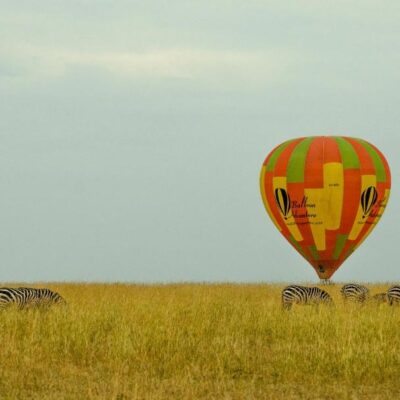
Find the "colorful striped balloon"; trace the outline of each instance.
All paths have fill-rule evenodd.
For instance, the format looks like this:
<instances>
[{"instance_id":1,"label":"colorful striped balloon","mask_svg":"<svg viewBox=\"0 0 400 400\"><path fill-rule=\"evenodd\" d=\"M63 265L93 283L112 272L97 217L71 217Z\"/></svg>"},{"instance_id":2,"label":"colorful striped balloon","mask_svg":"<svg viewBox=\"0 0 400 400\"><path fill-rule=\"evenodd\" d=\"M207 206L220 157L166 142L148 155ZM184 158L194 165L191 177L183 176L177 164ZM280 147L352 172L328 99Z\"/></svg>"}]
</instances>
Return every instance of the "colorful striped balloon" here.
<instances>
[{"instance_id":1,"label":"colorful striped balloon","mask_svg":"<svg viewBox=\"0 0 400 400\"><path fill-rule=\"evenodd\" d=\"M262 167L260 179L260 188L265 207L274 224L284 236L305 259L309 261L321 279L329 279L347 258L365 239L379 221L385 209L390 193L391 179L389 166L384 156L376 147L362 139L336 136L299 137L283 143L275 148L267 157Z\"/></svg>"}]
</instances>

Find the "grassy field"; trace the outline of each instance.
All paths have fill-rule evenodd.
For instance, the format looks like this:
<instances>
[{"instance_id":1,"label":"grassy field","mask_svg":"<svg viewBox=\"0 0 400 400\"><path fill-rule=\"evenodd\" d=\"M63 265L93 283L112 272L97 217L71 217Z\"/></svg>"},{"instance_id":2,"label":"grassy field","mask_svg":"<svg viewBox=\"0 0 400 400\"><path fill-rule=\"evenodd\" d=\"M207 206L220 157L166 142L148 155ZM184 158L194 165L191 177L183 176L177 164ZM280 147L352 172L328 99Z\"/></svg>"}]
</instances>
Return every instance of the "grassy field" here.
<instances>
[{"instance_id":1,"label":"grassy field","mask_svg":"<svg viewBox=\"0 0 400 400\"><path fill-rule=\"evenodd\" d=\"M291 312L281 311L280 296L282 285L169 285L162 286L76 284L45 284L64 296L70 305L66 308L55 308L47 312L6 310L0 313L1 328L0 333L0 399L267 399L373 399L400 398L400 307L378 306L344 306L339 297L340 286L333 285L324 287L335 298L336 308L295 307ZM388 287L370 286L373 293Z\"/></svg>"}]
</instances>

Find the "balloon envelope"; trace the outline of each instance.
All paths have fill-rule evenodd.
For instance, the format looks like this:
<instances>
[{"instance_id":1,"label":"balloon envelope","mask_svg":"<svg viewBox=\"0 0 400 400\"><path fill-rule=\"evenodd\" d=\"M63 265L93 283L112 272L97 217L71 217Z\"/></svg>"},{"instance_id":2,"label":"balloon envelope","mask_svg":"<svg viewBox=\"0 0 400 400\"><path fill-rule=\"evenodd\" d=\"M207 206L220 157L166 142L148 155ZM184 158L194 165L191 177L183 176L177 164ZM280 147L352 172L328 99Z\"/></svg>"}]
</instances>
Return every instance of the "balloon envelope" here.
<instances>
[{"instance_id":1,"label":"balloon envelope","mask_svg":"<svg viewBox=\"0 0 400 400\"><path fill-rule=\"evenodd\" d=\"M260 178L260 188L265 207L272 221L283 235L294 247L313 267L321 279L329 279L346 259L364 240L379 221L385 209L390 193L391 179L389 166L383 155L376 147L362 139L334 136L321 136L317 137L303 137L287 141L276 147L267 157L262 166Z\"/></svg>"}]
</instances>

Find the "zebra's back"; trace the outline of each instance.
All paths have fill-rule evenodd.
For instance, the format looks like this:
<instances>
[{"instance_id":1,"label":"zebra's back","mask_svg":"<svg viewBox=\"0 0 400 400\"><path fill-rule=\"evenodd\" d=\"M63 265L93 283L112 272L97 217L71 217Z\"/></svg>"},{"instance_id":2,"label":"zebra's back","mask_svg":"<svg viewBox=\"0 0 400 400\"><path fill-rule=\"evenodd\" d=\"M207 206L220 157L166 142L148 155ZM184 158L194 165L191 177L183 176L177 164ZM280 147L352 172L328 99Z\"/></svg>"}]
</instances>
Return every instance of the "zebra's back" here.
<instances>
[{"instance_id":1,"label":"zebra's back","mask_svg":"<svg viewBox=\"0 0 400 400\"><path fill-rule=\"evenodd\" d=\"M317 305L323 303L329 304L333 304L331 296L325 291L317 287L308 287L297 285L290 285L283 289L282 294L282 305L284 309L290 309L294 303L295 304L310 305L308 304Z\"/></svg>"},{"instance_id":2,"label":"zebra's back","mask_svg":"<svg viewBox=\"0 0 400 400\"><path fill-rule=\"evenodd\" d=\"M14 305L21 309L26 308L47 307L53 304L66 304L65 300L56 292L44 288L40 289L24 287L17 288L0 288L0 308L4 309L5 308Z\"/></svg>"}]
</instances>

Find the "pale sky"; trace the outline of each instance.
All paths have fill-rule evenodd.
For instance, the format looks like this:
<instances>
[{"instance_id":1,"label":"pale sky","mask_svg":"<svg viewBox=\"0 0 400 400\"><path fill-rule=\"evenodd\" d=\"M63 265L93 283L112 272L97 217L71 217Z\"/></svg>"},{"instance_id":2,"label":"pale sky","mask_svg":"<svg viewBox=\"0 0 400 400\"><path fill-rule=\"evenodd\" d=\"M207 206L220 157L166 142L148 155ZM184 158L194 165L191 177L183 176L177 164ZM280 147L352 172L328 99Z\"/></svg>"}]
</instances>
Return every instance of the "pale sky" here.
<instances>
[{"instance_id":1,"label":"pale sky","mask_svg":"<svg viewBox=\"0 0 400 400\"><path fill-rule=\"evenodd\" d=\"M259 192L259 173L263 160L272 148L289 138L312 135L340 135L361 137L378 146L388 159L392 173L392 193L386 213L373 233L334 276L333 281L399 281L400 275L396 246L399 235L399 164L400 2L390 1L201 1L21 0L0 0L0 129L2 150L0 160L0 239L1 281L118 281L141 282L200 281L319 281L314 271L281 236L267 216Z\"/></svg>"}]
</instances>

